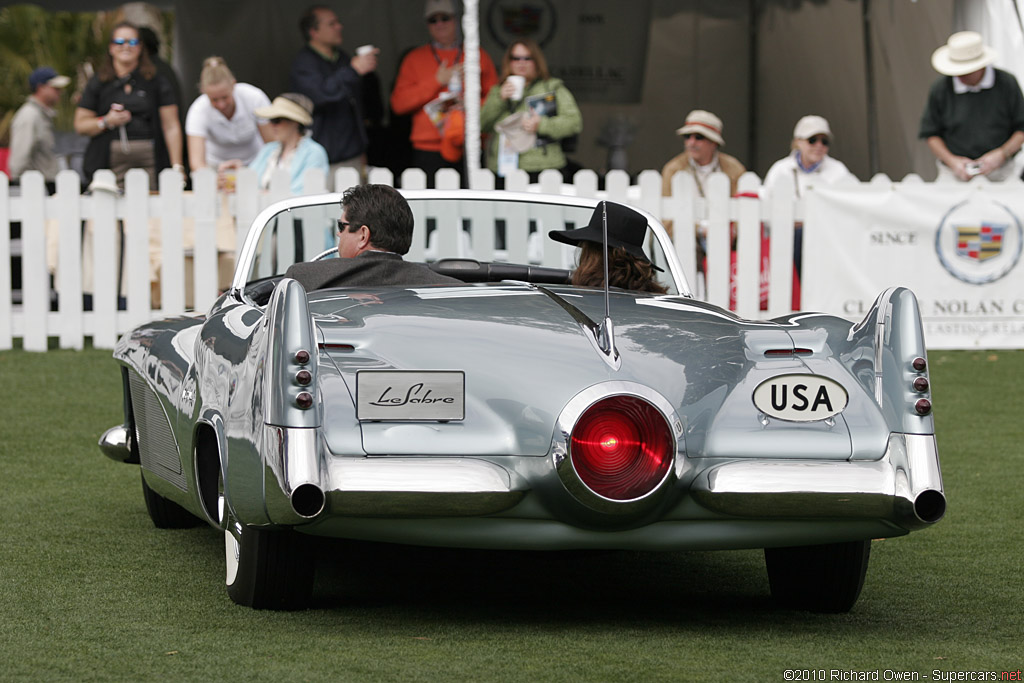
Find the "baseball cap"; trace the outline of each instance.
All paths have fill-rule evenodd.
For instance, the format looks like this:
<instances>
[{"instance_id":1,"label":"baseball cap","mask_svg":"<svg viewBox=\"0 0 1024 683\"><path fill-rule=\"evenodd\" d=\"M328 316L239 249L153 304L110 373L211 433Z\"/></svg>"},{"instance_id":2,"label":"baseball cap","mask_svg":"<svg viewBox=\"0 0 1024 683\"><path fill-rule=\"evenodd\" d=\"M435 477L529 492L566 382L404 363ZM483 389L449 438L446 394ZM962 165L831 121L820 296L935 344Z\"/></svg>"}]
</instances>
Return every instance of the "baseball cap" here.
<instances>
[{"instance_id":1,"label":"baseball cap","mask_svg":"<svg viewBox=\"0 0 1024 683\"><path fill-rule=\"evenodd\" d=\"M29 75L29 83L30 89L33 93L41 85L49 85L58 88L63 88L69 85L71 81L69 77L60 75L51 67L45 66L36 69Z\"/></svg>"}]
</instances>

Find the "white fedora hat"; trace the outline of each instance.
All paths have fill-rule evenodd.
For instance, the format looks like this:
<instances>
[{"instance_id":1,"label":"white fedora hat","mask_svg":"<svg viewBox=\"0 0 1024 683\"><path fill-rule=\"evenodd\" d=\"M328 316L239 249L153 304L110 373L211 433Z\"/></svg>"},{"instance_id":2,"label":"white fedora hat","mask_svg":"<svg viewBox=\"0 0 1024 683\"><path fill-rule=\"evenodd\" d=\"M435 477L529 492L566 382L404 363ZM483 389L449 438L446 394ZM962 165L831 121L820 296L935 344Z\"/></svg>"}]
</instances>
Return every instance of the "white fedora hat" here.
<instances>
[{"instance_id":1,"label":"white fedora hat","mask_svg":"<svg viewBox=\"0 0 1024 683\"><path fill-rule=\"evenodd\" d=\"M934 69L939 73L950 76L962 76L976 71L994 62L997 56L993 49L985 45L981 35L972 31L964 31L952 34L946 44L934 51L931 62Z\"/></svg>"}]
</instances>

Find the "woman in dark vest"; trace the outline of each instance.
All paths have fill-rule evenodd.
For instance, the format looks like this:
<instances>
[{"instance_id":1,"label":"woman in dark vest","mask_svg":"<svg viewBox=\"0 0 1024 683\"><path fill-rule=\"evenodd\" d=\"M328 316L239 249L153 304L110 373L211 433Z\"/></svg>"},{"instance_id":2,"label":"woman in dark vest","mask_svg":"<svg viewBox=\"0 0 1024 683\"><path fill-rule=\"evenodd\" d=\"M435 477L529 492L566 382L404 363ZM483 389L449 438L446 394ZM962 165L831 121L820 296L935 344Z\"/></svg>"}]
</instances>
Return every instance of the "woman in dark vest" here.
<instances>
[{"instance_id":1,"label":"woman in dark vest","mask_svg":"<svg viewBox=\"0 0 1024 683\"><path fill-rule=\"evenodd\" d=\"M74 125L76 132L90 137L84 160L85 182L90 183L96 170L106 168L114 171L119 187L123 187L124 174L130 168L143 168L149 172L151 190L157 189L157 175L168 163L182 174L182 136L176 99L171 84L157 72L142 45L137 27L127 22L121 22L114 27L107 58L87 84L75 113ZM162 138L169 159L159 162L157 154L157 141Z\"/></svg>"}]
</instances>

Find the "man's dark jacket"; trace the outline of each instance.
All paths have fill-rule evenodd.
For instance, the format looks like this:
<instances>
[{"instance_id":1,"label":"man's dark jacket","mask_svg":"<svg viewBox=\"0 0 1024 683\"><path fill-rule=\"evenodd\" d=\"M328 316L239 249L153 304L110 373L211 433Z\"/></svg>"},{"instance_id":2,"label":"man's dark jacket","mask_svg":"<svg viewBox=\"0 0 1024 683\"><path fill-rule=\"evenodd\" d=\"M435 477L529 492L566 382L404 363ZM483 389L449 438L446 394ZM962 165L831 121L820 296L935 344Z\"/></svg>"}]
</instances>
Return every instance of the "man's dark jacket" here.
<instances>
[{"instance_id":1,"label":"man's dark jacket","mask_svg":"<svg viewBox=\"0 0 1024 683\"><path fill-rule=\"evenodd\" d=\"M314 103L312 134L313 139L325 148L330 163L335 163L361 155L367 150L367 134L365 129L362 97L363 87L362 77L350 66L350 58L344 51L340 52L337 61L331 62L307 45L301 49L293 61L290 75L291 89L310 98Z\"/></svg>"},{"instance_id":2,"label":"man's dark jacket","mask_svg":"<svg viewBox=\"0 0 1024 683\"><path fill-rule=\"evenodd\" d=\"M388 252L366 251L353 258L335 258L295 264L288 268L284 276L297 280L308 291L333 287L362 286L416 286L438 284L463 285L460 280L436 273L423 264L404 261L401 255Z\"/></svg>"}]
</instances>

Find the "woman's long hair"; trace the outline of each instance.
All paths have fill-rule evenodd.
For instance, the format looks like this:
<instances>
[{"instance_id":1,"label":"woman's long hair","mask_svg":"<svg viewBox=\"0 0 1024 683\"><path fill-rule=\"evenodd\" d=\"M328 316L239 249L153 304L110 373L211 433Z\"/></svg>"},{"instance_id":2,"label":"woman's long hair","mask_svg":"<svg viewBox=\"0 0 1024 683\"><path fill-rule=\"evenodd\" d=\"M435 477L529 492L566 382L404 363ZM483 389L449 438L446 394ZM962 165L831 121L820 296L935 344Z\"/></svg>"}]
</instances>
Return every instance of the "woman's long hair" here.
<instances>
[{"instance_id":1,"label":"woman's long hair","mask_svg":"<svg viewBox=\"0 0 1024 683\"><path fill-rule=\"evenodd\" d=\"M536 72L536 80L540 81L547 80L551 78L548 66L542 51L538 44L533 40L529 38L521 38L516 40L508 46L502 60L502 70L500 82L503 82L512 72L510 67L512 51L516 45L521 45L529 51L535 66Z\"/></svg>"},{"instance_id":2,"label":"woman's long hair","mask_svg":"<svg viewBox=\"0 0 1024 683\"><path fill-rule=\"evenodd\" d=\"M659 283L655 278L653 266L648 262L639 259L621 247L610 247L609 280L610 286L629 290L662 294L667 293L667 288ZM578 286L603 287L604 281L604 269L601 244L584 239L580 244L579 264L572 274L571 284Z\"/></svg>"},{"instance_id":3,"label":"woman's long hair","mask_svg":"<svg viewBox=\"0 0 1024 683\"><path fill-rule=\"evenodd\" d=\"M121 21L111 29L111 37L120 28L130 28L136 32L136 36L139 40L140 51L137 69L146 80L152 79L156 74L156 69L149 56L148 52L142 43L138 26L128 21ZM108 48L106 57L97 70L97 76L101 82L106 83L117 78L113 63L113 59Z\"/></svg>"}]
</instances>

